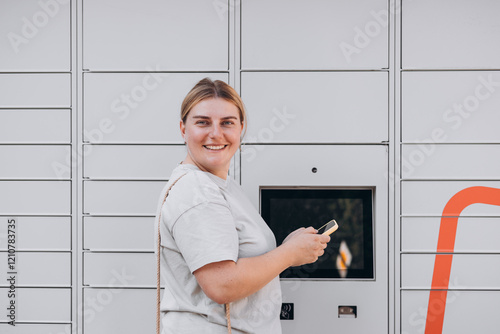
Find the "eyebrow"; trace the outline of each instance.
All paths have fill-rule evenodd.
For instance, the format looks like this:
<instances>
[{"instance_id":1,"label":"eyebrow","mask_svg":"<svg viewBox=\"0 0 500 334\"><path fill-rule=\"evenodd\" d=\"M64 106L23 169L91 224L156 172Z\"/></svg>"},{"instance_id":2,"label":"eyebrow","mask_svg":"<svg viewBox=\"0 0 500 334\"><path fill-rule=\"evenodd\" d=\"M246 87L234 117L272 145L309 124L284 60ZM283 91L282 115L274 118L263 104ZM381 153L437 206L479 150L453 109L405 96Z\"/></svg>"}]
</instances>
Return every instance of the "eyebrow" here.
<instances>
[{"instance_id":1,"label":"eyebrow","mask_svg":"<svg viewBox=\"0 0 500 334\"><path fill-rule=\"evenodd\" d=\"M201 115L195 115L197 116L193 116L192 118L199 119L210 119L210 117ZM237 120L238 118L234 116L227 116L225 117L220 118L223 119L235 119Z\"/></svg>"}]
</instances>

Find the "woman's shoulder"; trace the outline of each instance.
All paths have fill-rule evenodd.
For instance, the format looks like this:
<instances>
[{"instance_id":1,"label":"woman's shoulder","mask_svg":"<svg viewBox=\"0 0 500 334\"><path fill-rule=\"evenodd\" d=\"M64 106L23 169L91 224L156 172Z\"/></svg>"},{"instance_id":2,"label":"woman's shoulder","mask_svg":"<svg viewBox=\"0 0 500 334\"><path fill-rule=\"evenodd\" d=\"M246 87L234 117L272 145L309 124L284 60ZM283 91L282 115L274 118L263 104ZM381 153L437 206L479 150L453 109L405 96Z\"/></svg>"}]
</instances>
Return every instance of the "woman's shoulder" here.
<instances>
[{"instance_id":1,"label":"woman's shoulder","mask_svg":"<svg viewBox=\"0 0 500 334\"><path fill-rule=\"evenodd\" d=\"M181 168L177 167L174 171L162 194L161 198L163 199L167 190L174 181L175 183L171 188L165 203L160 204L159 209L162 213L163 221L172 227L179 218L187 212L196 208L201 208L205 205L221 205L228 207L227 202L222 194L220 189L210 177L205 172L192 168Z\"/></svg>"},{"instance_id":2,"label":"woman's shoulder","mask_svg":"<svg viewBox=\"0 0 500 334\"><path fill-rule=\"evenodd\" d=\"M189 207L193 207L202 203L206 203L210 202L214 203L225 204L225 201L221 191L217 184L213 181L207 173L195 168L188 166L180 165L173 171L171 178L171 182L175 182L170 191L169 195L169 201L174 205L179 205L184 208Z\"/></svg>"}]
</instances>

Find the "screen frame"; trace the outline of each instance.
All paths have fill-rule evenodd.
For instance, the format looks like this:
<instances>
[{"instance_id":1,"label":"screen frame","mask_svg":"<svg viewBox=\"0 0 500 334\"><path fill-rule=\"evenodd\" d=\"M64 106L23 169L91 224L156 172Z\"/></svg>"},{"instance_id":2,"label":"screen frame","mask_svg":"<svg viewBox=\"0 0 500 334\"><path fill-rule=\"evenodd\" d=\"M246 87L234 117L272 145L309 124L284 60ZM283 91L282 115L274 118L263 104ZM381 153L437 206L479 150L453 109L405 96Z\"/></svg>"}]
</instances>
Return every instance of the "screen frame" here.
<instances>
[{"instance_id":1,"label":"screen frame","mask_svg":"<svg viewBox=\"0 0 500 334\"><path fill-rule=\"evenodd\" d=\"M363 214L363 239L365 240L364 255L364 262L365 268L361 269L349 269L346 278L339 277L337 269L315 269L313 272L305 266L291 268L284 271L280 277L281 280L326 280L330 281L337 280L347 281L362 280L375 280L375 261L376 257L375 236L375 212L376 186L335 187L287 186L259 186L259 208L261 216L269 227L270 208L269 205L271 198L275 198L284 199L289 198L293 199L302 198L362 198L363 212L370 212L371 216ZM341 228L341 222L338 222L340 231ZM309 196L303 196L306 192Z\"/></svg>"}]
</instances>

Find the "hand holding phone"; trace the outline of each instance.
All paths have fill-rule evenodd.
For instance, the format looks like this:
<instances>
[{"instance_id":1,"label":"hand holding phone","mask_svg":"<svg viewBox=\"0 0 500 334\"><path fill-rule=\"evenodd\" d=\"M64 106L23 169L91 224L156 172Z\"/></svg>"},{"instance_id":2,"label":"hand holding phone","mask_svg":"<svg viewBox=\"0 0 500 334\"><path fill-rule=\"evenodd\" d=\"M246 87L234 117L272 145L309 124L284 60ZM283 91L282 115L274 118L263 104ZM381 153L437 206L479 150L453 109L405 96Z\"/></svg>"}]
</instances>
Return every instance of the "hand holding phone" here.
<instances>
[{"instance_id":1,"label":"hand holding phone","mask_svg":"<svg viewBox=\"0 0 500 334\"><path fill-rule=\"evenodd\" d=\"M338 229L338 225L336 221L335 220L331 220L319 228L316 230L318 230L318 234L329 235L336 231Z\"/></svg>"}]
</instances>

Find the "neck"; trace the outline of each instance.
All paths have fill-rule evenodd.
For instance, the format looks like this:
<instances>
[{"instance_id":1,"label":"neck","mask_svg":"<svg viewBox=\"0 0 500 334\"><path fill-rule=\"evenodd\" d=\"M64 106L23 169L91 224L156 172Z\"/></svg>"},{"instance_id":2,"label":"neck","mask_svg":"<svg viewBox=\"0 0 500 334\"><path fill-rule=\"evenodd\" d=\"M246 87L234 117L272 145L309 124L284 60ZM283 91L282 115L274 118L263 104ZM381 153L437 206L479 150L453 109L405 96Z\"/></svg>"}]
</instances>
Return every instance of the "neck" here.
<instances>
[{"instance_id":1,"label":"neck","mask_svg":"<svg viewBox=\"0 0 500 334\"><path fill-rule=\"evenodd\" d=\"M189 164L194 165L200 169L202 171L210 173L216 176L225 180L227 179L229 168L221 170L216 171L214 170L210 170L201 165L197 163L188 155L182 162L182 164Z\"/></svg>"}]
</instances>

